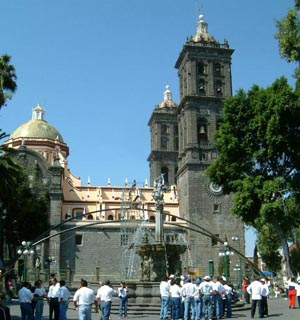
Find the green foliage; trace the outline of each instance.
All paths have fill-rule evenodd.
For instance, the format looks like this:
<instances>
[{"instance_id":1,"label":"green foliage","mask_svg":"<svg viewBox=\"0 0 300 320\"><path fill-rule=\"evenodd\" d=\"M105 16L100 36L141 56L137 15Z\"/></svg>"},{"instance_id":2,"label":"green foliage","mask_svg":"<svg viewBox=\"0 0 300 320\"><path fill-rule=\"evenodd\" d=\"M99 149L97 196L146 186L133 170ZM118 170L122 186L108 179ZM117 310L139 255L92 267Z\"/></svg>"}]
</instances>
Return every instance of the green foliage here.
<instances>
[{"instance_id":1,"label":"green foliage","mask_svg":"<svg viewBox=\"0 0 300 320\"><path fill-rule=\"evenodd\" d=\"M300 224L300 212L299 207L300 191L299 187L300 167L300 112L299 97L284 77L275 80L271 87L263 88L255 85L247 92L239 90L235 96L225 100L223 111L223 119L219 129L216 134L216 145L218 152L218 159L208 168L207 173L213 181L223 187L224 193L229 194L233 193L233 201L232 212L242 218L245 223L254 226L259 232L265 224L270 224L274 229L284 248L287 248L287 238L291 231Z\"/></svg>"},{"instance_id":2,"label":"green foliage","mask_svg":"<svg viewBox=\"0 0 300 320\"><path fill-rule=\"evenodd\" d=\"M8 197L10 193L12 193L16 186L18 178L19 180L20 174L20 169L18 165L14 163L10 157L8 155L7 151L13 152L13 151L2 145L0 145L0 203L4 201L4 199ZM0 128L0 140L1 140L7 137L7 136Z\"/></svg>"},{"instance_id":3,"label":"green foliage","mask_svg":"<svg viewBox=\"0 0 300 320\"><path fill-rule=\"evenodd\" d=\"M5 54L5 55L0 56L0 109L6 103L8 99L11 99L12 95L15 91L17 88L16 79L17 79L15 70L14 66L10 64L10 56Z\"/></svg>"},{"instance_id":4,"label":"green foliage","mask_svg":"<svg viewBox=\"0 0 300 320\"><path fill-rule=\"evenodd\" d=\"M290 254L290 258L291 268L294 274L299 274L300 272L300 248L298 245L296 248L291 250Z\"/></svg>"},{"instance_id":5,"label":"green foliage","mask_svg":"<svg viewBox=\"0 0 300 320\"><path fill-rule=\"evenodd\" d=\"M281 270L281 263L282 257L277 249L280 247L280 240L276 232L273 227L269 224L265 224L261 229L258 238L258 247L260 255L262 259L266 265L266 269L276 272Z\"/></svg>"},{"instance_id":6,"label":"green foliage","mask_svg":"<svg viewBox=\"0 0 300 320\"><path fill-rule=\"evenodd\" d=\"M9 248L9 252L10 258L14 257L17 248L23 240L30 241L34 239L43 232L49 228L48 215L48 208L49 202L48 197L48 193L36 177L29 181L27 172L23 170L21 177L18 181L18 184L13 192L2 202L6 210L6 215L3 221L3 226L6 242Z\"/></svg>"}]
</instances>

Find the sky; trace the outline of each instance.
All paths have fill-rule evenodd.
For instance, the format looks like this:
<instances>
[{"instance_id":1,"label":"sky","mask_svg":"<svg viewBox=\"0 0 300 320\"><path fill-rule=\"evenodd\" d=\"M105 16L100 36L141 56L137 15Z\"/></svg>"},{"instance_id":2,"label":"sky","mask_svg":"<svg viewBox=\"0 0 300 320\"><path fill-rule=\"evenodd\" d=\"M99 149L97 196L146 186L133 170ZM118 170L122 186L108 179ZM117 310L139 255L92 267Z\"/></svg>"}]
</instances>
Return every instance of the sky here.
<instances>
[{"instance_id":1,"label":"sky","mask_svg":"<svg viewBox=\"0 0 300 320\"><path fill-rule=\"evenodd\" d=\"M0 35L1 40L0 55L9 54L16 69L18 88L12 99L0 112L0 128L10 135L21 124L31 119L32 109L39 102L46 111L45 120L57 128L70 150L68 164L71 171L82 179L82 183L86 184L90 176L91 185L105 185L109 177L112 185L124 185L125 179L142 184L150 175L147 159L150 152L150 133L148 121L155 106L163 100L163 93L166 85L170 85L174 102L179 102L177 70L173 67L187 38L195 34L199 13L203 13L210 33L222 44L225 38L235 51L232 57L232 72L233 94L240 88L247 90L255 84L265 87L281 76L286 76L293 86L292 72L295 66L281 59L276 38L276 20L283 18L289 8L293 6L294 0L254 0L250 1L232 0L154 0L150 1L136 0L26 0L3 0L1 4Z\"/></svg>"}]
</instances>

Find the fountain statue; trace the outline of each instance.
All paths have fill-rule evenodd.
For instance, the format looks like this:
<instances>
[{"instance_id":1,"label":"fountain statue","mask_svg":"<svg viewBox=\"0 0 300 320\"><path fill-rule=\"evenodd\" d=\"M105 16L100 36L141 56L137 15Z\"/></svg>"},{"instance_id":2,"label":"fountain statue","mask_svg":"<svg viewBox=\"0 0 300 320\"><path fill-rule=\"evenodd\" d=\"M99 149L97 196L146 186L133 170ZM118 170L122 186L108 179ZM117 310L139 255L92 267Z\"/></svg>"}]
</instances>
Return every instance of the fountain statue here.
<instances>
[{"instance_id":1,"label":"fountain statue","mask_svg":"<svg viewBox=\"0 0 300 320\"><path fill-rule=\"evenodd\" d=\"M161 281L169 273L169 259L176 260L172 267L176 266L179 270L178 264L180 264L180 254L184 253L186 249L186 246L166 243L164 239L163 217L164 201L164 193L167 189L165 185L163 173L154 180L154 189L152 194L155 202L156 213L155 228L155 239L151 242L149 239L149 235L147 230L143 230L143 236L140 243L135 244L134 249L136 254L140 255L139 279L143 282L150 282Z\"/></svg>"}]
</instances>

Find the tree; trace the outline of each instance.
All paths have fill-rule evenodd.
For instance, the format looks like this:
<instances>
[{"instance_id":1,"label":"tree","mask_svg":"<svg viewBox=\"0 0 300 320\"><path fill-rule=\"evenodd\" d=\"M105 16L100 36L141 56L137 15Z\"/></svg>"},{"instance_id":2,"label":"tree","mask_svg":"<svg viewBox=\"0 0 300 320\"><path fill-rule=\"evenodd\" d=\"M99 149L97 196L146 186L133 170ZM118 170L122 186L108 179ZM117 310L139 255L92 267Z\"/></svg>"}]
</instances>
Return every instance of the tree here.
<instances>
[{"instance_id":1,"label":"tree","mask_svg":"<svg viewBox=\"0 0 300 320\"><path fill-rule=\"evenodd\" d=\"M281 263L282 257L278 249L280 246L280 242L277 234L270 224L266 224L260 229L260 233L258 235L258 248L260 256L262 260L266 265L267 270L272 270L270 271L276 272L281 270Z\"/></svg>"},{"instance_id":2,"label":"tree","mask_svg":"<svg viewBox=\"0 0 300 320\"><path fill-rule=\"evenodd\" d=\"M16 91L17 87L16 80L17 79L15 70L14 66L10 64L10 56L5 54L5 55L0 56L0 110L3 105L5 105L7 100L12 98L12 94Z\"/></svg>"},{"instance_id":3,"label":"tree","mask_svg":"<svg viewBox=\"0 0 300 320\"><path fill-rule=\"evenodd\" d=\"M10 259L13 259L16 255L17 248L23 240L29 241L33 240L42 233L49 228L48 213L49 201L47 187L43 185L42 181L39 181L37 176L35 176L29 181L27 169L23 168L17 185L13 193L11 193L7 199L4 199L3 205L6 210L6 214L3 220L3 229Z\"/></svg>"},{"instance_id":4,"label":"tree","mask_svg":"<svg viewBox=\"0 0 300 320\"><path fill-rule=\"evenodd\" d=\"M216 134L216 145L218 152L218 159L208 168L207 173L214 182L222 186L225 194L233 193L233 203L232 212L242 218L245 223L254 227L260 231L265 224L269 224L275 231L282 246L284 259L286 266L287 274L291 275L287 237L293 228L299 225L300 219L299 201L300 155L300 114L299 97L283 76L265 89L255 85L246 93L243 89L239 90L235 96L227 99L224 104L222 123Z\"/></svg>"}]
</instances>

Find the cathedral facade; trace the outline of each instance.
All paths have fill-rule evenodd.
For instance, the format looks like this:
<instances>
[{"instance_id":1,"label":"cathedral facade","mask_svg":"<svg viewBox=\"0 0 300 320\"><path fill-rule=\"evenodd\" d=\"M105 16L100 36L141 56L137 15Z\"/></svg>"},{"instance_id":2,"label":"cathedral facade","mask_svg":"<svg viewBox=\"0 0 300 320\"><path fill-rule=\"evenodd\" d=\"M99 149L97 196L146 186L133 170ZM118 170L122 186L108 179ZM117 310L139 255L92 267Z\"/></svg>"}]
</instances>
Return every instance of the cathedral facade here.
<instances>
[{"instance_id":1,"label":"cathedral facade","mask_svg":"<svg viewBox=\"0 0 300 320\"><path fill-rule=\"evenodd\" d=\"M90 181L83 186L80 178L71 172L68 166L69 149L57 129L44 120L44 109L39 105L33 108L32 119L17 128L5 144L16 149L15 159L21 164L34 166L37 177L49 184L49 220L51 228L46 239L37 239L38 249L34 254L42 261L41 270L45 274L55 273L74 280L84 277L91 281L109 277L114 280L127 279L137 280L140 276L140 258L133 249L142 243L146 232L150 242L155 240L155 228L157 211L153 197L153 180L162 174L167 187L164 198L163 239L164 245L178 245L181 250L166 250L165 261L168 273L180 273L196 270L199 275L218 274L217 268L224 252L224 245L216 239L222 239L231 246L244 253L244 227L242 222L230 213L231 197L223 194L222 188L210 181L205 172L207 168L217 157L214 136L222 115L222 106L224 99L232 95L231 68L231 58L233 51L225 40L221 45L208 31L208 26L201 15L197 24L196 34L186 41L174 67L178 70L180 99L179 103L173 102L171 89L167 86L163 96L163 101L155 106L148 123L151 135L151 149L148 159L150 166L150 182L138 183L134 180L125 182L123 186L113 186L109 180L105 186L92 185ZM238 257L233 257L230 264L231 274L237 274L233 265L239 261Z\"/></svg>"}]
</instances>

